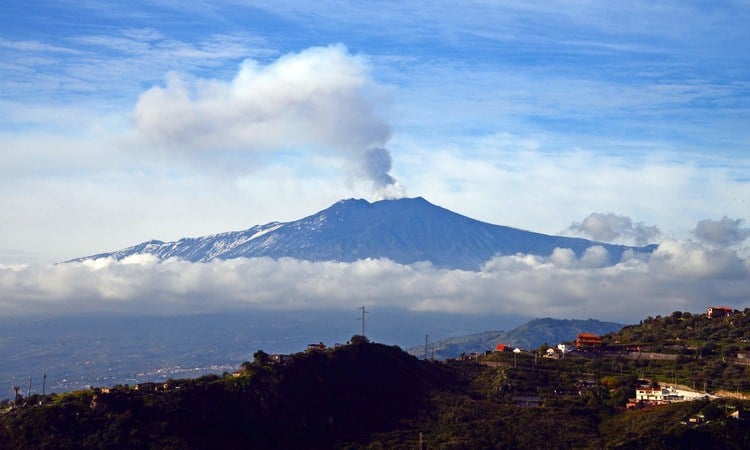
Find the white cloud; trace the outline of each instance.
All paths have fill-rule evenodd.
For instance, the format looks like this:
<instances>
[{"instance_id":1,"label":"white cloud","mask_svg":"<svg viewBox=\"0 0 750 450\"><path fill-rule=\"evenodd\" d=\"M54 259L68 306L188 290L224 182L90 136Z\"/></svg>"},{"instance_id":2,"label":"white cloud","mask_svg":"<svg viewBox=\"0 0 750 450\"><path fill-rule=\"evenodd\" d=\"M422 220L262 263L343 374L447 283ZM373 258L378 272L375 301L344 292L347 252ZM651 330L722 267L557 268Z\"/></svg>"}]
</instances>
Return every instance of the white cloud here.
<instances>
[{"instance_id":1,"label":"white cloud","mask_svg":"<svg viewBox=\"0 0 750 450\"><path fill-rule=\"evenodd\" d=\"M384 144L390 136L389 126L376 115L376 108L365 90L372 86L365 58L350 54L342 44L308 49L296 54L287 54L266 67L251 59L245 60L232 81L189 79L176 73L168 74L165 87L152 87L140 96L133 116L139 133L148 140L178 151L189 149L194 152L284 150L301 146L332 148L339 151L362 153L368 146Z\"/></svg>"},{"instance_id":2,"label":"white cloud","mask_svg":"<svg viewBox=\"0 0 750 450\"><path fill-rule=\"evenodd\" d=\"M47 52L58 53L79 54L80 52L74 49L67 48L49 44L33 40L29 41L17 41L0 38L0 47L7 48L15 50L31 52Z\"/></svg>"},{"instance_id":3,"label":"white cloud","mask_svg":"<svg viewBox=\"0 0 750 450\"><path fill-rule=\"evenodd\" d=\"M611 213L606 214L600 213L592 213L579 223L575 222L565 231L572 232L578 232L597 241L608 242L618 242L623 241L632 242L636 245L642 245L653 243L661 234L657 226L646 226L642 222L635 223L628 217Z\"/></svg>"},{"instance_id":4,"label":"white cloud","mask_svg":"<svg viewBox=\"0 0 750 450\"><path fill-rule=\"evenodd\" d=\"M694 231L695 236L702 241L711 244L722 246L727 246L740 243L750 236L750 228L742 228L743 219L731 219L725 216L720 221L706 219L699 221Z\"/></svg>"},{"instance_id":5,"label":"white cloud","mask_svg":"<svg viewBox=\"0 0 750 450\"><path fill-rule=\"evenodd\" d=\"M287 258L276 260L264 258L192 263L174 259L161 262L150 256L130 258L121 262L105 259L72 264L0 266L0 288L4 294L0 304L0 314L7 316L72 313L88 311L120 311L167 314L229 310L240 308L293 309L352 307L358 305L397 306L420 311L525 314L538 316L585 317L630 321L649 315L666 314L676 309L700 312L710 303L725 303L738 308L750 307L750 264L733 253L706 249L689 242L668 241L661 245L648 261L627 259L615 265L602 267L603 249L593 249L579 260L567 249L558 249L549 257L518 255L493 258L478 272L436 269L429 264L402 265L386 260L363 260L351 263L301 261Z\"/></svg>"},{"instance_id":6,"label":"white cloud","mask_svg":"<svg viewBox=\"0 0 750 450\"><path fill-rule=\"evenodd\" d=\"M730 279L749 275L747 261L743 261L735 252L725 249L708 249L698 244L688 241L678 241L669 239L661 243L649 260L649 264L654 274L665 277L675 278L724 279Z\"/></svg>"}]
</instances>

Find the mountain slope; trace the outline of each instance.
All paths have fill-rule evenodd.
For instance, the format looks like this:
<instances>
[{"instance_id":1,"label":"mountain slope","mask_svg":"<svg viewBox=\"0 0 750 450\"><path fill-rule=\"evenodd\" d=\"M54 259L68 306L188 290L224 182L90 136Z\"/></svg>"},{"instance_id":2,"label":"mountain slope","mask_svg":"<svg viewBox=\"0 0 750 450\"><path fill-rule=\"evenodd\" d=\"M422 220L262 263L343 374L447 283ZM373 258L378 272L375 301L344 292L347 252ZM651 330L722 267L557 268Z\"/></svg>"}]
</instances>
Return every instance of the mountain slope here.
<instances>
[{"instance_id":1,"label":"mountain slope","mask_svg":"<svg viewBox=\"0 0 750 450\"><path fill-rule=\"evenodd\" d=\"M193 262L201 262L242 257L289 257L313 261L336 261L349 262L367 258L386 258L404 265L426 260L441 268L476 270L494 256L521 253L549 256L555 248L570 248L580 257L587 248L599 244L608 251L610 264L619 261L625 251L632 248L636 252L652 252L656 246L632 247L597 243L583 239L546 235L477 221L434 205L420 197L380 201L372 203L359 199L342 200L323 211L296 221L285 223L276 222L256 226L244 231L230 232L195 238L186 238L173 242L151 241L118 251L79 258L73 261L109 257L119 260L135 254L152 254L161 259L177 257Z\"/></svg>"}]
</instances>

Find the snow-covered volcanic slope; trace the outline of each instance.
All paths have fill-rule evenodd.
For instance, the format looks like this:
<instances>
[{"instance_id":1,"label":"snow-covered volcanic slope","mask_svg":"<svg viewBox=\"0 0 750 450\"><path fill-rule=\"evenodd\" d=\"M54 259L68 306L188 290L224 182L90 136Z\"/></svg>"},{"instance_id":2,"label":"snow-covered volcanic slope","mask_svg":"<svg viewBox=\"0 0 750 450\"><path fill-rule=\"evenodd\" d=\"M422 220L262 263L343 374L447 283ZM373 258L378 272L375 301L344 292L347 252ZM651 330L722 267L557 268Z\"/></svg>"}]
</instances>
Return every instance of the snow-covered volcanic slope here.
<instances>
[{"instance_id":1,"label":"snow-covered volcanic slope","mask_svg":"<svg viewBox=\"0 0 750 450\"><path fill-rule=\"evenodd\" d=\"M194 262L243 257L289 257L314 261L338 261L349 262L366 258L387 258L403 265L425 260L440 268L477 270L493 256L521 253L549 256L556 247L572 249L579 257L588 247L601 244L608 252L611 264L619 261L624 251L632 248L635 252L650 253L656 246L634 247L597 243L583 239L546 235L477 221L432 204L422 197L380 201L372 203L359 199L343 200L318 213L296 221L285 223L274 222L256 226L244 231L230 232L195 238L185 238L175 242L149 241L123 250L80 258L72 261L110 257L118 260L136 254L150 253L162 259L177 257Z\"/></svg>"}]
</instances>

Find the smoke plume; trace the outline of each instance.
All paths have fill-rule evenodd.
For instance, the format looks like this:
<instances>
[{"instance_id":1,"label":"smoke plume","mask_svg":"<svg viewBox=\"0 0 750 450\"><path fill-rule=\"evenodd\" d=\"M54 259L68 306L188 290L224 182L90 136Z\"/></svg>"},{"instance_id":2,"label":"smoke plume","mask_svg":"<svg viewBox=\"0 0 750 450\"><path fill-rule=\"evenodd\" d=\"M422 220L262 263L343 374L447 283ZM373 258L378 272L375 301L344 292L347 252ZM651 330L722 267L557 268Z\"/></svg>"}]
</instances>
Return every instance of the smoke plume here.
<instances>
[{"instance_id":1,"label":"smoke plume","mask_svg":"<svg viewBox=\"0 0 750 450\"><path fill-rule=\"evenodd\" d=\"M386 198L396 198L404 196L404 189L393 176L389 173L392 167L392 160L390 152L387 149L379 147L373 147L366 150L363 155L363 167L366 177L372 181L373 185L373 190L376 197L381 199Z\"/></svg>"}]
</instances>

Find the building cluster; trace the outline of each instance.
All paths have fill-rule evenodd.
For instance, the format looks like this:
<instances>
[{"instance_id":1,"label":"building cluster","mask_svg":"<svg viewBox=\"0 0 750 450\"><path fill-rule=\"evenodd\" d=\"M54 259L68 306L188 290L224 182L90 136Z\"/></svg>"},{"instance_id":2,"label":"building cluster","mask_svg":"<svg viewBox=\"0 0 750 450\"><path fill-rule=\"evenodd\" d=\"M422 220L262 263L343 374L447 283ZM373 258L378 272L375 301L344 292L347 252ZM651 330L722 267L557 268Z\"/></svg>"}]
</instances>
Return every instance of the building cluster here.
<instances>
[{"instance_id":1,"label":"building cluster","mask_svg":"<svg viewBox=\"0 0 750 450\"><path fill-rule=\"evenodd\" d=\"M494 352L506 352L521 353L524 351L523 350L517 347L514 348L505 344L497 344L494 350Z\"/></svg>"},{"instance_id":2,"label":"building cluster","mask_svg":"<svg viewBox=\"0 0 750 450\"><path fill-rule=\"evenodd\" d=\"M626 406L627 409L641 408L651 406L664 405L672 403L696 400L706 398L712 398L708 394L679 389L673 386L668 386L664 387L658 386L654 387L650 386L641 386L636 389L636 398L630 399Z\"/></svg>"}]
</instances>

